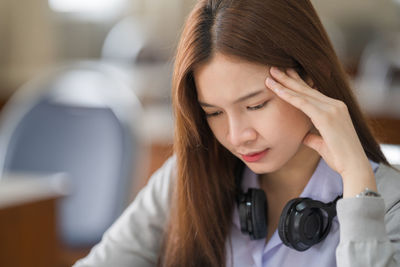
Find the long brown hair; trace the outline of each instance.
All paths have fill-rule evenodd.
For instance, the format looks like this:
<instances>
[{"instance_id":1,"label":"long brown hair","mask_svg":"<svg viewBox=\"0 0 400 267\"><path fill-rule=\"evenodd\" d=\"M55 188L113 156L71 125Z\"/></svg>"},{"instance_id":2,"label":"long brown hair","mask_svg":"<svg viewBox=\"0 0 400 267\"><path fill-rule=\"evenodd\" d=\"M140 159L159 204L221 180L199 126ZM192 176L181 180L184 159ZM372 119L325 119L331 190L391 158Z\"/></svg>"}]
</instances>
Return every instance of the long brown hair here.
<instances>
[{"instance_id":1,"label":"long brown hair","mask_svg":"<svg viewBox=\"0 0 400 267\"><path fill-rule=\"evenodd\" d=\"M348 78L337 58L327 35L312 5L309 0L199 0L187 20L177 50L173 76L172 95L175 118L174 152L177 158L177 174L172 209L159 262L159 266L207 266L220 267L226 264L226 244L231 225L235 196L235 185L232 171L239 160L217 142L208 125L203 112L198 103L193 72L194 68L210 60L216 52L245 60L250 62L285 68L294 68L304 76L310 77L319 91L328 96L343 101L347 106L359 138L368 158L376 162L388 163L370 130L349 85Z\"/></svg>"}]
</instances>

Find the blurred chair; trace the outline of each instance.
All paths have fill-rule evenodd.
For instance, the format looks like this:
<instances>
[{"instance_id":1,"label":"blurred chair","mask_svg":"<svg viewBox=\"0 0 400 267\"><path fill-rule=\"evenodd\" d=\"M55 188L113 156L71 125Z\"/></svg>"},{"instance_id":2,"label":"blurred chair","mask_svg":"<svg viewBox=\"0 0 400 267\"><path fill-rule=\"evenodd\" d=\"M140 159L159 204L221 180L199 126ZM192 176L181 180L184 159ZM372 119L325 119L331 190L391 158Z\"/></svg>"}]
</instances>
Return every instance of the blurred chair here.
<instances>
[{"instance_id":1,"label":"blurred chair","mask_svg":"<svg viewBox=\"0 0 400 267\"><path fill-rule=\"evenodd\" d=\"M132 180L139 154L139 132L141 113L141 105L131 89L121 82L110 66L97 62L84 61L67 64L26 84L15 93L4 108L0 123L0 170L2 174L20 172L37 173L67 173L70 194L60 202L59 215L60 236L64 245L71 247L81 247L90 246L99 241L103 233L121 213L130 199Z\"/></svg>"},{"instance_id":2,"label":"blurred chair","mask_svg":"<svg viewBox=\"0 0 400 267\"><path fill-rule=\"evenodd\" d=\"M162 42L155 40L160 36L159 27L152 29L148 24L144 18L130 17L126 17L114 25L106 36L101 53L101 61L116 67L125 81L133 87L138 98L143 101L144 105L149 102L153 103L170 105L170 96L173 66L172 56L169 50L171 47Z\"/></svg>"},{"instance_id":3,"label":"blurred chair","mask_svg":"<svg viewBox=\"0 0 400 267\"><path fill-rule=\"evenodd\" d=\"M400 107L399 103L400 99L400 33L391 33L393 34L380 36L367 44L361 56L358 74L354 82L355 92L362 107L368 114L375 116L381 116L395 118L400 118Z\"/></svg>"}]
</instances>

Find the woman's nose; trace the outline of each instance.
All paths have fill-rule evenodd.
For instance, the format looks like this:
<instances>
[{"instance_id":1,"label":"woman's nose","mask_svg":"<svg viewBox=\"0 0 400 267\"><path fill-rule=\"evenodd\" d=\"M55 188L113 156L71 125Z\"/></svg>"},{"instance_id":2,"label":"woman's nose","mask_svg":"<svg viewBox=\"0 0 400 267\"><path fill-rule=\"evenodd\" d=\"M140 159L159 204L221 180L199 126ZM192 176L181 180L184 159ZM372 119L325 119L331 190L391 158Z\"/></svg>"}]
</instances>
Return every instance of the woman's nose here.
<instances>
[{"instance_id":1,"label":"woman's nose","mask_svg":"<svg viewBox=\"0 0 400 267\"><path fill-rule=\"evenodd\" d=\"M242 121L236 118L237 119L230 119L229 123L228 132L228 139L231 144L236 147L242 146L247 143L250 143L256 139L256 132L254 128L244 120Z\"/></svg>"}]
</instances>

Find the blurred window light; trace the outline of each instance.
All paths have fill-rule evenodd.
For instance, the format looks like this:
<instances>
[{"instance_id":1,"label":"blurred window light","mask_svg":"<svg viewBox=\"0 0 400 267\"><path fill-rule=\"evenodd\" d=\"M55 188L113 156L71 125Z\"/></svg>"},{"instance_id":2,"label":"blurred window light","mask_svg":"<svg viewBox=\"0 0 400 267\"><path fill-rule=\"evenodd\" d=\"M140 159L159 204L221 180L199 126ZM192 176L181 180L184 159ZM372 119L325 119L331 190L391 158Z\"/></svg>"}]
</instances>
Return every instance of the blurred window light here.
<instances>
[{"instance_id":1,"label":"blurred window light","mask_svg":"<svg viewBox=\"0 0 400 267\"><path fill-rule=\"evenodd\" d=\"M83 1L79 0L67 0L69 1L61 0L49 0L49 4L51 8L55 11L60 12L103 12L107 10L114 9L121 5L124 0L87 0Z\"/></svg>"},{"instance_id":2,"label":"blurred window light","mask_svg":"<svg viewBox=\"0 0 400 267\"><path fill-rule=\"evenodd\" d=\"M48 0L49 5L52 10L56 12L65 13L73 13L77 15L87 15L97 17L104 17L111 16L119 12L124 8L127 1L125 0L83 0L85 1L79 0Z\"/></svg>"}]
</instances>

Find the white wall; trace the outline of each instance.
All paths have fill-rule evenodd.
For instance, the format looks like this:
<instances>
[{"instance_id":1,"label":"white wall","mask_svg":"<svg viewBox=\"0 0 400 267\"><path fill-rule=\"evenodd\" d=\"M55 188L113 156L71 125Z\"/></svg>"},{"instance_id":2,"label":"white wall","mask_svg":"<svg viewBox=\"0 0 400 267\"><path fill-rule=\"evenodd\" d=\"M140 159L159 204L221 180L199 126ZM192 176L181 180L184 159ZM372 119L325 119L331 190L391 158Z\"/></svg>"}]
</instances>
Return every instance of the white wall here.
<instances>
[{"instance_id":1,"label":"white wall","mask_svg":"<svg viewBox=\"0 0 400 267\"><path fill-rule=\"evenodd\" d=\"M398 29L400 25L400 18L399 14L400 8L400 4L395 3L396 0L336 0L332 1L322 0L310 0L313 4L320 16L332 18L339 23L347 24L359 22L371 24L375 27L383 29L390 28L394 28Z\"/></svg>"}]
</instances>

